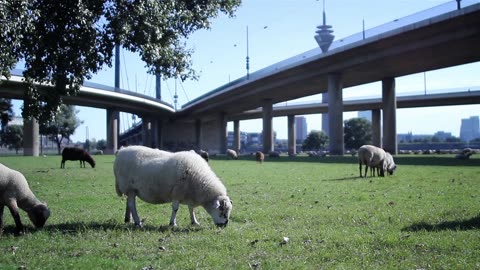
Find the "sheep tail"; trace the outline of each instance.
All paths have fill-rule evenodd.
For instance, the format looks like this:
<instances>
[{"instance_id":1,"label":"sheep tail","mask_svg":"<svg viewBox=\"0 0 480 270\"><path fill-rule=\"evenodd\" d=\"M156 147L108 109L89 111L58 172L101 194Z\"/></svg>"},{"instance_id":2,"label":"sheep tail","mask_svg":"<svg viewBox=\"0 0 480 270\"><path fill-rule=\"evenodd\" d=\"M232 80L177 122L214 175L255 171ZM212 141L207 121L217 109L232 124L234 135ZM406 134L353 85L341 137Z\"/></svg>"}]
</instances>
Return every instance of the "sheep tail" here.
<instances>
[{"instance_id":1,"label":"sheep tail","mask_svg":"<svg viewBox=\"0 0 480 270\"><path fill-rule=\"evenodd\" d=\"M121 197L123 194L120 190L118 183L118 181L115 182L115 187L117 195Z\"/></svg>"}]
</instances>

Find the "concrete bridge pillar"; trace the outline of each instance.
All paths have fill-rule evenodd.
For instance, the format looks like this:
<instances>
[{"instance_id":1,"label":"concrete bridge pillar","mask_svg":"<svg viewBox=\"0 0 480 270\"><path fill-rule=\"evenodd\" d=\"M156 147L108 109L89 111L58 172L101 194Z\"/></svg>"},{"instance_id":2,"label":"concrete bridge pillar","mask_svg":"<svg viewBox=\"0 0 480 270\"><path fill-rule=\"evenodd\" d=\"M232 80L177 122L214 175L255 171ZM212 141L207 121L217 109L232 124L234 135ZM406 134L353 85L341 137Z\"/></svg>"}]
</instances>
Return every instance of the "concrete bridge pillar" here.
<instances>
[{"instance_id":1,"label":"concrete bridge pillar","mask_svg":"<svg viewBox=\"0 0 480 270\"><path fill-rule=\"evenodd\" d=\"M234 120L234 129L233 133L234 139L234 146L233 144L234 150L238 153L240 153L241 148L240 135L240 121L238 120Z\"/></svg>"},{"instance_id":2,"label":"concrete bridge pillar","mask_svg":"<svg viewBox=\"0 0 480 270\"><path fill-rule=\"evenodd\" d=\"M288 152L289 156L293 156L296 155L296 128L295 115L289 115L288 118Z\"/></svg>"},{"instance_id":3,"label":"concrete bridge pillar","mask_svg":"<svg viewBox=\"0 0 480 270\"><path fill-rule=\"evenodd\" d=\"M202 134L202 123L201 119L196 119L195 122L195 140L196 148L198 149L202 149L202 140L201 142Z\"/></svg>"},{"instance_id":4,"label":"concrete bridge pillar","mask_svg":"<svg viewBox=\"0 0 480 270\"><path fill-rule=\"evenodd\" d=\"M32 120L26 120L24 121L23 130L23 140L24 156L39 156L39 125L38 121L34 118L30 119Z\"/></svg>"},{"instance_id":5,"label":"concrete bridge pillar","mask_svg":"<svg viewBox=\"0 0 480 270\"><path fill-rule=\"evenodd\" d=\"M142 119L142 125L141 129L142 129L141 133L142 139L142 145L145 146L150 147L151 142L150 129L150 123L148 119L144 117Z\"/></svg>"},{"instance_id":6,"label":"concrete bridge pillar","mask_svg":"<svg viewBox=\"0 0 480 270\"><path fill-rule=\"evenodd\" d=\"M119 124L119 112L112 109L107 109L107 125L106 129L107 133L107 146L106 153L109 154L114 154L115 152L118 148L118 144Z\"/></svg>"},{"instance_id":7,"label":"concrete bridge pillar","mask_svg":"<svg viewBox=\"0 0 480 270\"><path fill-rule=\"evenodd\" d=\"M372 144L378 147L382 147L381 136L381 123L380 125L381 117L381 113L380 109L376 109L372 110Z\"/></svg>"},{"instance_id":8,"label":"concrete bridge pillar","mask_svg":"<svg viewBox=\"0 0 480 270\"><path fill-rule=\"evenodd\" d=\"M321 119L322 131L327 135L329 135L329 119L328 112L321 114ZM322 103L327 103L328 105L328 93L322 93Z\"/></svg>"},{"instance_id":9,"label":"concrete bridge pillar","mask_svg":"<svg viewBox=\"0 0 480 270\"><path fill-rule=\"evenodd\" d=\"M333 73L328 75L328 104L329 140L329 153L332 155L344 155L344 143L343 120L343 94L342 75L338 73Z\"/></svg>"},{"instance_id":10,"label":"concrete bridge pillar","mask_svg":"<svg viewBox=\"0 0 480 270\"><path fill-rule=\"evenodd\" d=\"M263 136L263 152L266 153L272 152L274 149L273 141L272 114L273 108L273 104L271 99L265 99L264 101L263 108L262 113L263 111L263 132L262 130Z\"/></svg>"},{"instance_id":11,"label":"concrete bridge pillar","mask_svg":"<svg viewBox=\"0 0 480 270\"><path fill-rule=\"evenodd\" d=\"M227 130L227 122L225 114L223 112L219 114L219 124L220 122L219 129L219 134L220 138L219 143L219 149L222 154L226 153L227 145L227 135L228 137Z\"/></svg>"},{"instance_id":12,"label":"concrete bridge pillar","mask_svg":"<svg viewBox=\"0 0 480 270\"><path fill-rule=\"evenodd\" d=\"M396 112L397 104L396 99L395 82L395 78L386 78L382 80L382 89L383 123L383 147L385 151L389 152L393 155L397 154L398 150L397 142L396 119Z\"/></svg>"}]
</instances>

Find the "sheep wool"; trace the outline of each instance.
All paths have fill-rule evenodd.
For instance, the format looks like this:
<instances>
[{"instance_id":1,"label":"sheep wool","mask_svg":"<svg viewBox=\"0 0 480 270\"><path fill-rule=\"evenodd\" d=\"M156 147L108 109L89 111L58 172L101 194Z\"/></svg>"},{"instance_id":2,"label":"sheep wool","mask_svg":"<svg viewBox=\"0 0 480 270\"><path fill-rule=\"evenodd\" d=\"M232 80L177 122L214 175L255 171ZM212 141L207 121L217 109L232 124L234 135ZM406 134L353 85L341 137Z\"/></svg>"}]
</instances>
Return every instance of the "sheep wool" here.
<instances>
[{"instance_id":1,"label":"sheep wool","mask_svg":"<svg viewBox=\"0 0 480 270\"><path fill-rule=\"evenodd\" d=\"M226 152L227 157L233 159L237 160L238 158L237 152L235 150L231 149L227 149Z\"/></svg>"},{"instance_id":2,"label":"sheep wool","mask_svg":"<svg viewBox=\"0 0 480 270\"><path fill-rule=\"evenodd\" d=\"M372 168L371 169L371 176L373 176L375 168L380 168L380 175L384 177L384 164L386 153L383 149L372 145L364 145L359 148L358 153L359 171L360 169L360 177L363 177L362 172L362 164L366 165L365 170L365 178L367 175L368 167Z\"/></svg>"},{"instance_id":3,"label":"sheep wool","mask_svg":"<svg viewBox=\"0 0 480 270\"><path fill-rule=\"evenodd\" d=\"M226 226L232 206L224 185L211 169L206 161L193 151L188 151L173 153L141 146L130 146L118 151L114 164L114 171L116 182L116 191L119 196L126 195L127 201L125 221L129 223L131 214L137 226L142 226L136 210L135 196L148 203L157 204L172 202L172 214L169 225L176 225L176 214L180 203L189 206L191 220L193 224L198 224L193 209L198 206L203 206L212 217L217 226Z\"/></svg>"},{"instance_id":4,"label":"sheep wool","mask_svg":"<svg viewBox=\"0 0 480 270\"><path fill-rule=\"evenodd\" d=\"M0 164L0 228L3 228L3 212L5 206L7 206L12 214L16 225L16 233L23 233L24 228L19 216L18 208L26 211L30 219L35 226L35 227L42 228L50 215L50 211L47 207L45 203L40 202L32 192L23 174L15 170L9 168L2 164Z\"/></svg>"}]
</instances>

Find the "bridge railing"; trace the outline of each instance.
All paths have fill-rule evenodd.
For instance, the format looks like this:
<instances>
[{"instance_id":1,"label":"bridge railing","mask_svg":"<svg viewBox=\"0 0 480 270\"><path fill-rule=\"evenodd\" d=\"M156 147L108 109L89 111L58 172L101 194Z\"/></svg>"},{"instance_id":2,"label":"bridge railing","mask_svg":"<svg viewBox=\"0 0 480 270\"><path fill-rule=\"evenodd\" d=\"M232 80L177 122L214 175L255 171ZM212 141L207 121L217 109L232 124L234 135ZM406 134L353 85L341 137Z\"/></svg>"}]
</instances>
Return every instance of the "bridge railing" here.
<instances>
[{"instance_id":1,"label":"bridge railing","mask_svg":"<svg viewBox=\"0 0 480 270\"><path fill-rule=\"evenodd\" d=\"M441 94L458 93L467 93L476 92L474 93L480 92L480 86L473 86L471 87L464 87L454 88L438 89L422 91L397 92L397 97L405 97L424 96L428 96ZM275 107L283 107L297 105L304 105L317 104L322 103L322 99L320 95L319 99L306 101L292 101L282 102L272 105ZM350 101L370 99L381 98L380 94L377 95L357 96L344 97L343 101Z\"/></svg>"}]
</instances>

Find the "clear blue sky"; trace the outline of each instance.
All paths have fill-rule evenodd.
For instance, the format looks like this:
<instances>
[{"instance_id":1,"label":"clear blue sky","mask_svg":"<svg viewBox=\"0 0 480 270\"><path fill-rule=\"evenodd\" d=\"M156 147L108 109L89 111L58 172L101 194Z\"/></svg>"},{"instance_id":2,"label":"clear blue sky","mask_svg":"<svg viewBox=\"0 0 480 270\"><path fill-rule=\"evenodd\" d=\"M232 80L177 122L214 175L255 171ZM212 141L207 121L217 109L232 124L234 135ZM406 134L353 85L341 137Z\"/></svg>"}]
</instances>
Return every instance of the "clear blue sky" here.
<instances>
[{"instance_id":1,"label":"clear blue sky","mask_svg":"<svg viewBox=\"0 0 480 270\"><path fill-rule=\"evenodd\" d=\"M322 1L310 0L244 0L233 19L223 15L213 20L211 30L203 30L192 35L187 41L189 47L196 50L193 59L194 67L201 75L200 80L177 83L178 98L178 107L199 96L246 74L245 62L246 52L246 28L248 24L249 35L250 73L317 47L314 37L317 25L322 24ZM446 3L456 6L455 1L435 0L401 0L393 1L371 0L326 0L327 24L332 25L337 40L362 31L362 19L367 29ZM398 109L397 114L397 133L432 134L439 130L450 132L455 136L459 136L461 119L480 114L480 105L470 105L411 109ZM480 63L473 64L397 78L396 83L397 95L406 92L423 92L426 86L427 92L439 89L480 86ZM147 75L143 64L136 55L122 50L121 57L121 88L154 96L154 76ZM89 138L102 139L106 138L106 110L77 107L80 111L78 117L85 122L72 137L73 141L85 141L87 126ZM344 90L344 98L378 95L381 93L381 83L374 83ZM162 81L162 99L173 105L173 97L176 83L172 80ZM113 86L114 78L112 69L105 69L91 79L94 82ZM287 138L287 121L285 116L273 119L274 129L277 133L277 138ZM240 121L240 130L250 132L260 132L262 128L261 120ZM308 115L307 120L308 130L321 129L321 115ZM121 131L133 123L131 115L121 113ZM318 95L301 99L305 101L319 100ZM344 113L344 119L356 117L356 113ZM228 128L232 131L233 125L229 122Z\"/></svg>"}]
</instances>

